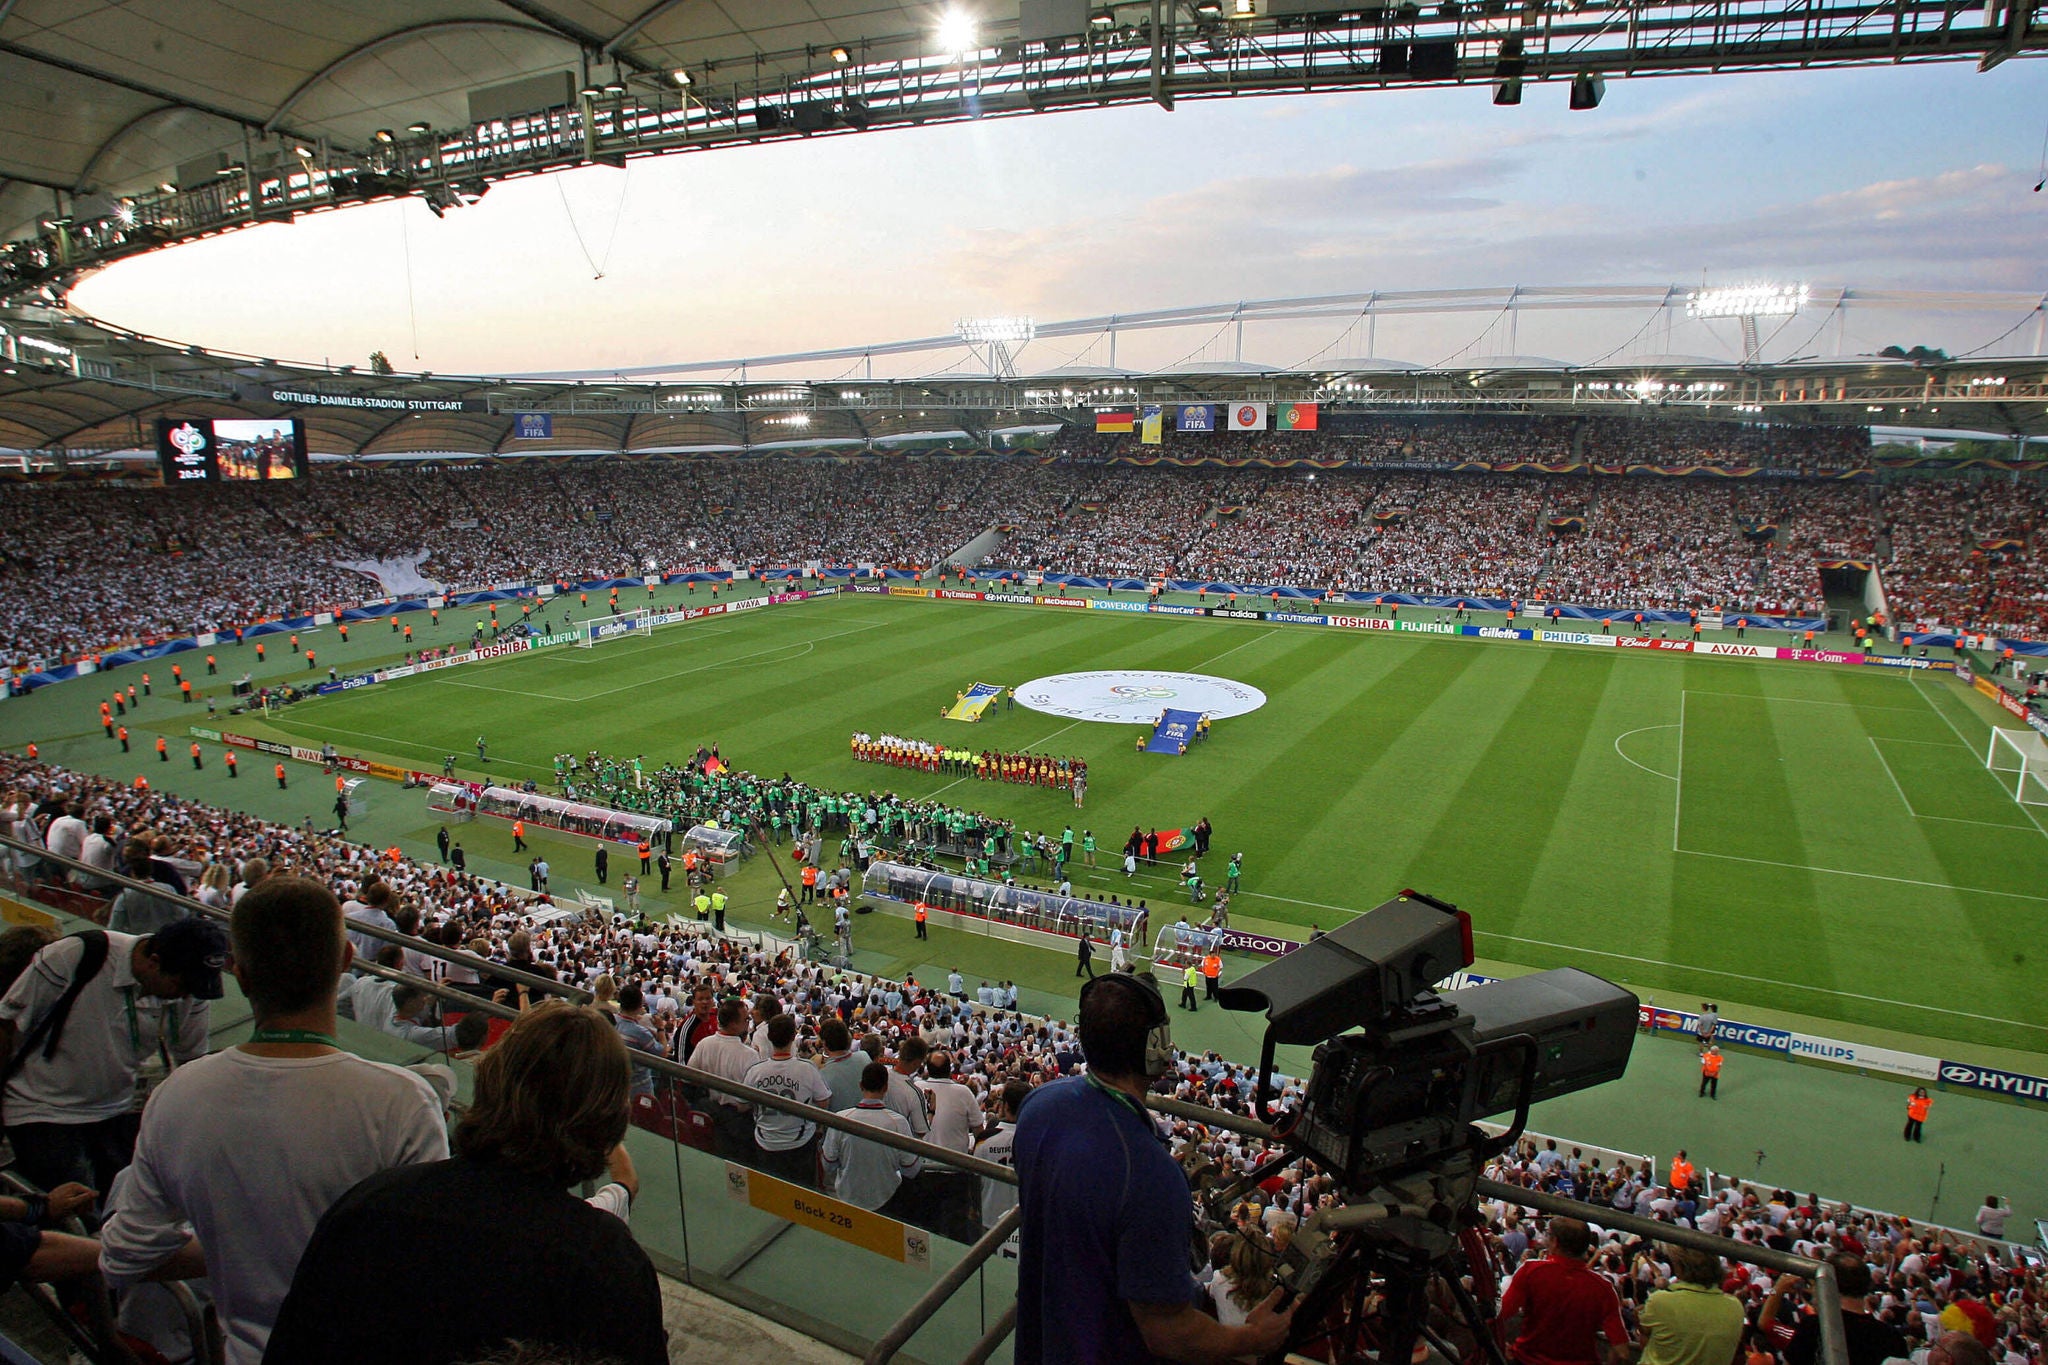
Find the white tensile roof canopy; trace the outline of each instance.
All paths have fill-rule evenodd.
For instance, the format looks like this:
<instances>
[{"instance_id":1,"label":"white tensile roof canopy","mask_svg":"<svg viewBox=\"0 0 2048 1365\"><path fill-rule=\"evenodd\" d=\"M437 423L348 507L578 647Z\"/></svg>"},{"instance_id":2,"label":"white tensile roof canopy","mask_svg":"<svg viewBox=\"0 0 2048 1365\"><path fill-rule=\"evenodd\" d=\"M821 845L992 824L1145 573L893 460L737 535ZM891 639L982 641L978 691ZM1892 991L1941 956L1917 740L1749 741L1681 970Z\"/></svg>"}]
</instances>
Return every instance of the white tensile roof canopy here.
<instances>
[{"instance_id":1,"label":"white tensile roof canopy","mask_svg":"<svg viewBox=\"0 0 2048 1365\"><path fill-rule=\"evenodd\" d=\"M310 0L258 5L222 0L0 0L0 238L11 237L56 208L54 193L123 195L174 182L201 159L319 144L364 148L380 129L465 127L471 90L567 70L579 81L657 83L684 69L715 81L721 69L746 80L791 78L831 67L835 46L873 55L897 55L925 42L942 6L886 0ZM984 19L1015 18L1015 1L977 6Z\"/></svg>"}]
</instances>

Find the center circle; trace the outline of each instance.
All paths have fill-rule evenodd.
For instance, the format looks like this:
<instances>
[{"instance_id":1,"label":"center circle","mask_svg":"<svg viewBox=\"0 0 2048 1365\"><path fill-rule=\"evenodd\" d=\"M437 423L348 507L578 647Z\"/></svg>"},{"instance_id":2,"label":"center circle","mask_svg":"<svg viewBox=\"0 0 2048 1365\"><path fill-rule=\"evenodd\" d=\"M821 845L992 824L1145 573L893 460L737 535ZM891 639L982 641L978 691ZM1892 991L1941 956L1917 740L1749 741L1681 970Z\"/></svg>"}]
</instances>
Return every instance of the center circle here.
<instances>
[{"instance_id":1,"label":"center circle","mask_svg":"<svg viewBox=\"0 0 2048 1365\"><path fill-rule=\"evenodd\" d=\"M1267 698L1261 689L1229 679L1206 674L1136 670L1100 670L1043 676L1017 686L1016 698L1029 709L1072 719L1123 724L1152 724L1165 709L1197 712L1218 720L1245 714L1264 706Z\"/></svg>"}]
</instances>

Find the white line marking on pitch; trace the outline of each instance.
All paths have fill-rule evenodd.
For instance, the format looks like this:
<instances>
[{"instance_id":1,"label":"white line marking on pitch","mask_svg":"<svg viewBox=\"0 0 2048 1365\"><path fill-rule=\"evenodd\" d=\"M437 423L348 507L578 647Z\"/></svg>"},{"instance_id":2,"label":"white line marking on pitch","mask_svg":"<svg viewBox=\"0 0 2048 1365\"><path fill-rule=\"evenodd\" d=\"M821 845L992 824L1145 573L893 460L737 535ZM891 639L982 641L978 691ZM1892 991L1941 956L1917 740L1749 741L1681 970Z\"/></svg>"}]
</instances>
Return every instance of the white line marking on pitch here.
<instances>
[{"instance_id":1,"label":"white line marking on pitch","mask_svg":"<svg viewBox=\"0 0 2048 1365\"><path fill-rule=\"evenodd\" d=\"M1832 875L1874 880L1937 889L1956 893L1984 895L2043 903L2048 903L2048 896L1958 885L1789 862L1679 848L1673 851L1681 854Z\"/></svg>"},{"instance_id":2,"label":"white line marking on pitch","mask_svg":"<svg viewBox=\"0 0 2048 1365\"><path fill-rule=\"evenodd\" d=\"M882 621L813 638L808 641L787 643L726 659L698 665L672 673L649 679L637 681L593 693L583 694L573 700L584 702L592 701L621 692L646 687L710 669L727 666L792 648L797 643L811 644L879 628L892 622Z\"/></svg>"},{"instance_id":3,"label":"white line marking on pitch","mask_svg":"<svg viewBox=\"0 0 2048 1365\"><path fill-rule=\"evenodd\" d=\"M1624 761L1646 772L1674 782L1679 780L1677 775L1663 772L1647 766L1631 758L1621 747L1621 741L1634 734L1669 728L1678 728L1676 722L1642 727L1618 735L1614 742L1615 751Z\"/></svg>"},{"instance_id":4,"label":"white line marking on pitch","mask_svg":"<svg viewBox=\"0 0 2048 1365\"><path fill-rule=\"evenodd\" d=\"M1053 739L1083 724L1090 723L1085 720L1077 720L1051 734L1024 746L1025 752L1037 746L1048 743Z\"/></svg>"},{"instance_id":5,"label":"white line marking on pitch","mask_svg":"<svg viewBox=\"0 0 2048 1365\"><path fill-rule=\"evenodd\" d=\"M1920 708L1861 703L1849 701L1776 696L1750 693L1733 693L1704 689L1683 689L1694 694L1733 698L1768 703L1785 702L1789 703L1849 707L1860 710L1878 710L1897 711L1919 714Z\"/></svg>"},{"instance_id":6,"label":"white line marking on pitch","mask_svg":"<svg viewBox=\"0 0 2048 1365\"><path fill-rule=\"evenodd\" d=\"M1239 650L1260 642L1264 639L1283 632L1279 630L1268 629L1257 636L1208 659L1194 665L1191 670L1204 668Z\"/></svg>"},{"instance_id":7,"label":"white line marking on pitch","mask_svg":"<svg viewBox=\"0 0 2048 1365\"><path fill-rule=\"evenodd\" d=\"M1701 973L1729 979L1895 1006L1921 1011L1999 1023L2048 1034L2048 1026L1876 996L1684 964L1676 964L1660 960L1496 933L1475 929L1475 936L1550 948L1654 966Z\"/></svg>"},{"instance_id":8,"label":"white line marking on pitch","mask_svg":"<svg viewBox=\"0 0 2048 1365\"><path fill-rule=\"evenodd\" d=\"M1943 707L1936 704L1935 699L1922 688L1917 673L1910 678L1915 691L1927 705L1932 710L1946 723L1964 749L1972 755L1973 760L1982 761L1976 748L1963 734ZM2015 800L2017 806L2033 827L2048 837L2048 826L2043 826L2040 821L2025 804ZM2000 781L2000 790L2004 790ZM1986 773L1990 771L1987 764Z\"/></svg>"},{"instance_id":9,"label":"white line marking on pitch","mask_svg":"<svg viewBox=\"0 0 2048 1365\"><path fill-rule=\"evenodd\" d=\"M1920 813L1913 805L1884 756L1877 736L1867 736L1876 752L1880 763L1884 768L1910 815L1916 819L1968 824L1993 828L2008 829L2026 833L2043 833L2044 837L2048 837L2048 831L2042 831L2036 825L2011 822L1995 822ZM1947 742L1939 742L1945 749Z\"/></svg>"},{"instance_id":10,"label":"white line marking on pitch","mask_svg":"<svg viewBox=\"0 0 2048 1365\"><path fill-rule=\"evenodd\" d=\"M1685 726L1687 689L1682 688L1680 709L1677 727L1679 731L1677 753L1674 796L1673 843L1674 853L1679 851L1683 782L1683 760L1685 744Z\"/></svg>"}]
</instances>

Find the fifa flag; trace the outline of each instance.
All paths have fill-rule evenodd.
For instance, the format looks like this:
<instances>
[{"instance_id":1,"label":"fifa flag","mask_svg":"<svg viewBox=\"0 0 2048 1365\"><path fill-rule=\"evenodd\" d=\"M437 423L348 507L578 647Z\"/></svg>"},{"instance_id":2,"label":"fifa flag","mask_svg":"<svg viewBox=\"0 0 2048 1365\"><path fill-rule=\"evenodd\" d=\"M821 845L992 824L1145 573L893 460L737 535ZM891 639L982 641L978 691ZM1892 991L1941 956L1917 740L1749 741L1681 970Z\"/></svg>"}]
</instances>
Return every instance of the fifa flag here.
<instances>
[{"instance_id":1,"label":"fifa flag","mask_svg":"<svg viewBox=\"0 0 2048 1365\"><path fill-rule=\"evenodd\" d=\"M1163 445L1164 420L1162 407L1158 405L1147 405L1142 409L1141 436L1141 444L1150 445Z\"/></svg>"},{"instance_id":2,"label":"fifa flag","mask_svg":"<svg viewBox=\"0 0 2048 1365\"><path fill-rule=\"evenodd\" d=\"M1098 411L1095 415L1095 431L1099 434L1128 434L1134 431L1134 416L1129 410L1121 411Z\"/></svg>"},{"instance_id":3,"label":"fifa flag","mask_svg":"<svg viewBox=\"0 0 2048 1365\"><path fill-rule=\"evenodd\" d=\"M1216 428L1216 404L1183 404L1178 409L1176 430L1183 433L1196 432L1214 432Z\"/></svg>"},{"instance_id":4,"label":"fifa flag","mask_svg":"<svg viewBox=\"0 0 2048 1365\"><path fill-rule=\"evenodd\" d=\"M1268 406L1265 402L1247 403L1232 404L1229 411L1229 431L1262 431L1266 429Z\"/></svg>"},{"instance_id":5,"label":"fifa flag","mask_svg":"<svg viewBox=\"0 0 2048 1365\"><path fill-rule=\"evenodd\" d=\"M1312 402L1281 404L1277 415L1276 430L1318 430L1319 404Z\"/></svg>"}]
</instances>

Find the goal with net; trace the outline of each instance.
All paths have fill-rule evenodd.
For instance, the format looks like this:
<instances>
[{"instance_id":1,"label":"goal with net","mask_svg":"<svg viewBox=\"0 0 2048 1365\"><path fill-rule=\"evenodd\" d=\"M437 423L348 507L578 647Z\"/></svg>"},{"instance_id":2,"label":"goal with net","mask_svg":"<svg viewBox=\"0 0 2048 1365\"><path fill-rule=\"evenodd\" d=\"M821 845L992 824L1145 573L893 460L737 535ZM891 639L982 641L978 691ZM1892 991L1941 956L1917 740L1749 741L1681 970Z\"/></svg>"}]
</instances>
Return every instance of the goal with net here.
<instances>
[{"instance_id":1,"label":"goal with net","mask_svg":"<svg viewBox=\"0 0 2048 1365\"><path fill-rule=\"evenodd\" d=\"M1991 731L1985 762L2018 803L2033 806L2048 806L2048 741L2032 729L2016 730L1994 727Z\"/></svg>"},{"instance_id":2,"label":"goal with net","mask_svg":"<svg viewBox=\"0 0 2048 1365\"><path fill-rule=\"evenodd\" d=\"M577 627L578 637L575 645L579 648L590 648L607 641L637 635L651 634L653 611L639 609L619 615L592 619L579 623Z\"/></svg>"}]
</instances>

